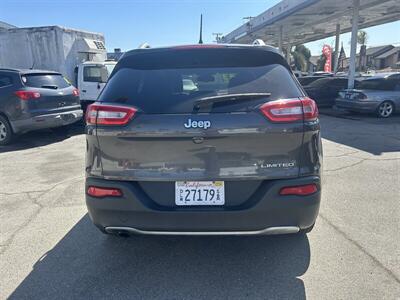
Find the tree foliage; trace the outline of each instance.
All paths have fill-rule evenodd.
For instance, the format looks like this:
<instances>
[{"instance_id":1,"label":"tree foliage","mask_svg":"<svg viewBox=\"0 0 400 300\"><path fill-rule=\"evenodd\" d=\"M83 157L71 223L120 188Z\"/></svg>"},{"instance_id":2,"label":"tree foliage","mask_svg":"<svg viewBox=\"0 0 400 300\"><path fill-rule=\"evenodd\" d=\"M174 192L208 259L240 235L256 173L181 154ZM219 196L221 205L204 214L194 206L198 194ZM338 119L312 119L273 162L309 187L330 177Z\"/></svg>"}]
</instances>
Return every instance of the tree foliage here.
<instances>
[{"instance_id":1,"label":"tree foliage","mask_svg":"<svg viewBox=\"0 0 400 300\"><path fill-rule=\"evenodd\" d=\"M296 69L302 71L306 71L308 70L309 60L311 56L311 52L310 51L306 46L302 45L297 45L294 50L294 51L290 52L293 58L293 62L295 66Z\"/></svg>"},{"instance_id":2,"label":"tree foliage","mask_svg":"<svg viewBox=\"0 0 400 300\"><path fill-rule=\"evenodd\" d=\"M365 31L361 30L359 32L358 30L357 36L357 40L358 44L365 45L366 45L366 44L368 40L368 35Z\"/></svg>"}]
</instances>

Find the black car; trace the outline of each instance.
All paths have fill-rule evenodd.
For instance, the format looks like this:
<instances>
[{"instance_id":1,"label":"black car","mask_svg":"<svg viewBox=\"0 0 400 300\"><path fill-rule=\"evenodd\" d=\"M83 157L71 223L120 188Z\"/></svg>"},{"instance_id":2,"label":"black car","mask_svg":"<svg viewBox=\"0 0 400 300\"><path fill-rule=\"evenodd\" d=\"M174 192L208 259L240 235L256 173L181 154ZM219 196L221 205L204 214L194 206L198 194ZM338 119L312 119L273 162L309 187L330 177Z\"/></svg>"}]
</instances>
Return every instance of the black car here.
<instances>
[{"instance_id":1,"label":"black car","mask_svg":"<svg viewBox=\"0 0 400 300\"><path fill-rule=\"evenodd\" d=\"M319 79L326 78L326 76L322 76L323 75L319 76L309 76L299 77L298 80L303 87L306 86Z\"/></svg>"},{"instance_id":2,"label":"black car","mask_svg":"<svg viewBox=\"0 0 400 300\"><path fill-rule=\"evenodd\" d=\"M347 77L327 77L325 78L319 79L315 81L308 85L304 86L304 88L309 97L311 97L316 102L319 107L331 107L335 104L335 100L338 96L339 91L343 89L347 88L348 82ZM358 84L356 80L355 84Z\"/></svg>"},{"instance_id":3,"label":"black car","mask_svg":"<svg viewBox=\"0 0 400 300\"><path fill-rule=\"evenodd\" d=\"M249 235L297 233L311 230L317 217L320 202L322 154L318 111L314 101L307 97L293 75L286 61L275 48L263 46L225 45L191 45L165 48L139 49L127 52L117 64L97 102L88 107L86 135L87 141L86 164L86 202L91 219L102 232L114 234L217 235Z\"/></svg>"},{"instance_id":4,"label":"black car","mask_svg":"<svg viewBox=\"0 0 400 300\"><path fill-rule=\"evenodd\" d=\"M57 127L67 125L75 122L81 119L83 115L80 105L78 90L73 86L59 73L51 71L39 70L5 69L0 69L0 145L5 145L10 143L17 134L38 129Z\"/></svg>"}]
</instances>

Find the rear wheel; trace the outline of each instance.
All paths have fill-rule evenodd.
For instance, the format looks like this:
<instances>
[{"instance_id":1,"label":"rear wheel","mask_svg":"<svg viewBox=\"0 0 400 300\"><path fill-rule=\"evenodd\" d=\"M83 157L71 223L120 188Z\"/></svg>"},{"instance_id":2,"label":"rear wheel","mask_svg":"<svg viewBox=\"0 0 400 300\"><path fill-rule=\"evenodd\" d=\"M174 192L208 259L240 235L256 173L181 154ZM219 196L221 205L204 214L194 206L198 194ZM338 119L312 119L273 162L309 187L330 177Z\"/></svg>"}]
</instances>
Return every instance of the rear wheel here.
<instances>
[{"instance_id":1,"label":"rear wheel","mask_svg":"<svg viewBox=\"0 0 400 300\"><path fill-rule=\"evenodd\" d=\"M0 115L0 145L5 145L10 144L14 136L11 126L8 120L4 116Z\"/></svg>"},{"instance_id":2,"label":"rear wheel","mask_svg":"<svg viewBox=\"0 0 400 300\"><path fill-rule=\"evenodd\" d=\"M377 110L377 113L378 117L382 118L386 118L393 114L394 109L394 105L392 102L388 101L383 101L379 106Z\"/></svg>"}]
</instances>

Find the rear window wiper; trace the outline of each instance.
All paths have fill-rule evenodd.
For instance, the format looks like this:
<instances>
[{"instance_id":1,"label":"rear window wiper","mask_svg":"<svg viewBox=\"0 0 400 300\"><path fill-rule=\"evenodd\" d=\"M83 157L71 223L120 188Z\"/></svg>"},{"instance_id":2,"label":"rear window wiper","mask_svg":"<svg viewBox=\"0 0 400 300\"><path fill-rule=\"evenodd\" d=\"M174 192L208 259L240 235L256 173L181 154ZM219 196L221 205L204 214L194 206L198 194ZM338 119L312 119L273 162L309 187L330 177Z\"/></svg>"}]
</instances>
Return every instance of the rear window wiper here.
<instances>
[{"instance_id":1,"label":"rear window wiper","mask_svg":"<svg viewBox=\"0 0 400 300\"><path fill-rule=\"evenodd\" d=\"M239 101L245 101L252 100L260 98L267 97L271 96L271 93L239 93L237 94L230 94L218 95L201 98L195 101L194 106L195 108L199 108L203 106L208 106L208 105L220 102Z\"/></svg>"},{"instance_id":2,"label":"rear window wiper","mask_svg":"<svg viewBox=\"0 0 400 300\"><path fill-rule=\"evenodd\" d=\"M56 85L42 85L41 88L54 89L58 89L58 86Z\"/></svg>"}]
</instances>

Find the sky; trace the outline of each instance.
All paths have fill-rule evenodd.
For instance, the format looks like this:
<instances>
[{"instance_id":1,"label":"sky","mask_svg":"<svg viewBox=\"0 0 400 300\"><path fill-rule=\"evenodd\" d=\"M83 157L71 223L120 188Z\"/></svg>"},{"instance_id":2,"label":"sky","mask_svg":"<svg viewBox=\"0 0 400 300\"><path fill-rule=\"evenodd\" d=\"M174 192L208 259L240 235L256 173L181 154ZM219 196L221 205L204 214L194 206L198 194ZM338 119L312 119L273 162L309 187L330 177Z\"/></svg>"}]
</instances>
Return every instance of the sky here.
<instances>
[{"instance_id":1,"label":"sky","mask_svg":"<svg viewBox=\"0 0 400 300\"><path fill-rule=\"evenodd\" d=\"M21 27L57 25L89 31L100 32L104 34L108 51L118 48L125 50L132 49L145 42L153 46L159 46L197 43L199 36L199 15L203 13L203 42L213 42L214 38L213 33L228 33L244 23L243 17L256 16L280 1L278 0L233 0L229 1L223 0L147 0L15 0L0 0L0 20ZM400 21L399 21L367 29L369 46L388 44L400 44ZM325 39L306 44L310 49L313 55L319 55L324 44L334 44L334 38ZM342 34L341 39L347 55L349 55L349 46L350 34Z\"/></svg>"}]
</instances>

